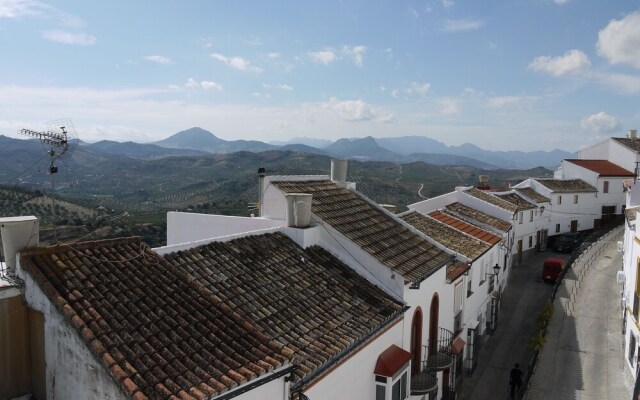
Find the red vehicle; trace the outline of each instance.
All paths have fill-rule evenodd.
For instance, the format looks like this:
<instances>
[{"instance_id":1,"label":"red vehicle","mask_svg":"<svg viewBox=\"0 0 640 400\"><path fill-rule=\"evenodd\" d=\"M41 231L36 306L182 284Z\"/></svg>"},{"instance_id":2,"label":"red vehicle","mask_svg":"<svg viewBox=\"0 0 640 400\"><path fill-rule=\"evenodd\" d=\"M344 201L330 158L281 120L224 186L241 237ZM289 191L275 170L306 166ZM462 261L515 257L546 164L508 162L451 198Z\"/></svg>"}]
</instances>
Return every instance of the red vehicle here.
<instances>
[{"instance_id":1,"label":"red vehicle","mask_svg":"<svg viewBox=\"0 0 640 400\"><path fill-rule=\"evenodd\" d=\"M542 273L542 277L544 281L556 282L565 264L565 260L559 258L553 257L549 257L544 261L543 266Z\"/></svg>"}]
</instances>

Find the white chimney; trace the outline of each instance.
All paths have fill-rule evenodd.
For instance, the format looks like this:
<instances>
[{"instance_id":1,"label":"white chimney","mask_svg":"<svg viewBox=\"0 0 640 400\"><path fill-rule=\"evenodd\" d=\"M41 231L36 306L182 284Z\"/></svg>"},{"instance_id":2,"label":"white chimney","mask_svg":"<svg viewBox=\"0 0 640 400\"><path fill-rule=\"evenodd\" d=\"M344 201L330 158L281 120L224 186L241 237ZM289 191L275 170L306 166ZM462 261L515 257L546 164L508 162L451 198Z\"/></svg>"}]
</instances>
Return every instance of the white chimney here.
<instances>
[{"instance_id":1,"label":"white chimney","mask_svg":"<svg viewBox=\"0 0 640 400\"><path fill-rule=\"evenodd\" d=\"M633 129L628 131L628 138L633 139L637 139L637 130L635 129Z\"/></svg>"},{"instance_id":2,"label":"white chimney","mask_svg":"<svg viewBox=\"0 0 640 400\"><path fill-rule=\"evenodd\" d=\"M331 181L336 182L346 182L347 178L347 160L332 159L331 162L331 174L330 172Z\"/></svg>"},{"instance_id":3,"label":"white chimney","mask_svg":"<svg viewBox=\"0 0 640 400\"><path fill-rule=\"evenodd\" d=\"M305 228L309 226L310 222L311 214L312 194L302 193L287 193L285 195L287 203L287 226L298 228Z\"/></svg>"},{"instance_id":4,"label":"white chimney","mask_svg":"<svg viewBox=\"0 0 640 400\"><path fill-rule=\"evenodd\" d=\"M264 182L266 174L266 171L264 167L259 167L258 172L258 208L259 216L263 216L263 212L264 192L265 188L264 187Z\"/></svg>"},{"instance_id":5,"label":"white chimney","mask_svg":"<svg viewBox=\"0 0 640 400\"><path fill-rule=\"evenodd\" d=\"M33 216L22 216L20 217L10 217L0 218L0 232L2 239L6 269L5 273L9 276L15 276L15 271L17 263L16 257L18 252L26 248L38 247L39 241L39 222L37 217Z\"/></svg>"}]
</instances>

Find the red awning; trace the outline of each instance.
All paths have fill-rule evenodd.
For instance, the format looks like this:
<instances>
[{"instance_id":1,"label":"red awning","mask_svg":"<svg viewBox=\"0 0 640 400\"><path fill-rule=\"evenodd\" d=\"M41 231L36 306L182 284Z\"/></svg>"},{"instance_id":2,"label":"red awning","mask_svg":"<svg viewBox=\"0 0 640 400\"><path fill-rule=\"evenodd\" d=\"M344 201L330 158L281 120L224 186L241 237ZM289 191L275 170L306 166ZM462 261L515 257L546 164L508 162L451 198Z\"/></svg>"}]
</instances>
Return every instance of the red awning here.
<instances>
[{"instance_id":1,"label":"red awning","mask_svg":"<svg viewBox=\"0 0 640 400\"><path fill-rule=\"evenodd\" d=\"M378 358L374 372L374 374L388 377L392 377L406 365L412 359L411 353L395 345L392 345L381 353Z\"/></svg>"},{"instance_id":2,"label":"red awning","mask_svg":"<svg viewBox=\"0 0 640 400\"><path fill-rule=\"evenodd\" d=\"M452 345L452 350L453 354L457 355L461 353L464 348L466 342L459 337L457 337L454 341Z\"/></svg>"}]
</instances>

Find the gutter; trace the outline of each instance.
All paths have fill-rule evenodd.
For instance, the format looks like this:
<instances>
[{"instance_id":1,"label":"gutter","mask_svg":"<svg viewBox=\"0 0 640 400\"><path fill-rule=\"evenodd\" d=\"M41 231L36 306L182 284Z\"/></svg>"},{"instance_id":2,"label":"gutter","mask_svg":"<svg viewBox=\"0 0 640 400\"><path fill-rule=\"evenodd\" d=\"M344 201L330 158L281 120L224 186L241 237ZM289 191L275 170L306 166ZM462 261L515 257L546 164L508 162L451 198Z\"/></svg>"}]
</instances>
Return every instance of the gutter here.
<instances>
[{"instance_id":1,"label":"gutter","mask_svg":"<svg viewBox=\"0 0 640 400\"><path fill-rule=\"evenodd\" d=\"M241 386L237 389L217 397L211 398L211 400L225 400L234 398L256 388L279 378L283 376L288 375L295 371L299 367L296 365L291 365L269 375L261 379L257 379L247 384Z\"/></svg>"},{"instance_id":2,"label":"gutter","mask_svg":"<svg viewBox=\"0 0 640 400\"><path fill-rule=\"evenodd\" d=\"M384 323L379 325L364 336L346 348L305 377L291 387L291 391L301 390L310 383L321 376L331 367L343 359L356 349L368 341L379 332L397 319L407 311L411 306L404 306L389 317Z\"/></svg>"}]
</instances>

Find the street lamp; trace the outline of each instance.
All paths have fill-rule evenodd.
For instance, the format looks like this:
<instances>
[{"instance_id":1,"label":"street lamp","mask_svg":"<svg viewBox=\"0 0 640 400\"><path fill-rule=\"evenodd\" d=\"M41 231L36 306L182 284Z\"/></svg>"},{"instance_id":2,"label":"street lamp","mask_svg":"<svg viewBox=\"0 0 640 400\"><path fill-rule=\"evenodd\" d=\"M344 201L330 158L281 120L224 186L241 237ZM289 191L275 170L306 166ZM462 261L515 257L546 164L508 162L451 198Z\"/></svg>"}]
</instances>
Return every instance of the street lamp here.
<instances>
[{"instance_id":1,"label":"street lamp","mask_svg":"<svg viewBox=\"0 0 640 400\"><path fill-rule=\"evenodd\" d=\"M494 272L496 276L497 278L500 271L500 267L497 262L493 268Z\"/></svg>"}]
</instances>

